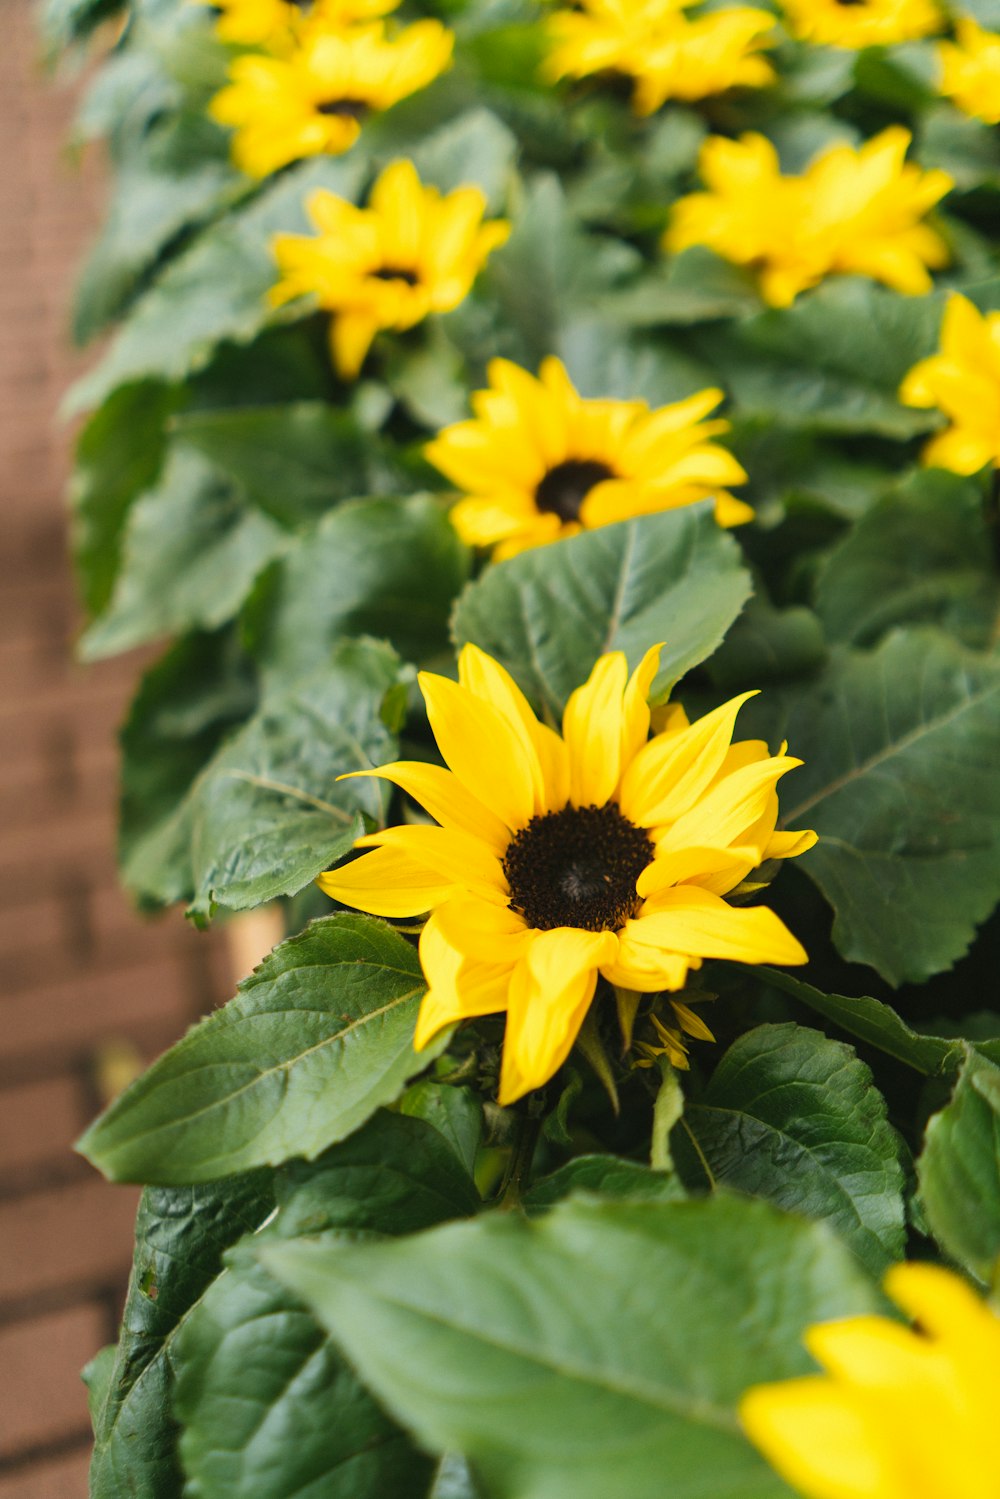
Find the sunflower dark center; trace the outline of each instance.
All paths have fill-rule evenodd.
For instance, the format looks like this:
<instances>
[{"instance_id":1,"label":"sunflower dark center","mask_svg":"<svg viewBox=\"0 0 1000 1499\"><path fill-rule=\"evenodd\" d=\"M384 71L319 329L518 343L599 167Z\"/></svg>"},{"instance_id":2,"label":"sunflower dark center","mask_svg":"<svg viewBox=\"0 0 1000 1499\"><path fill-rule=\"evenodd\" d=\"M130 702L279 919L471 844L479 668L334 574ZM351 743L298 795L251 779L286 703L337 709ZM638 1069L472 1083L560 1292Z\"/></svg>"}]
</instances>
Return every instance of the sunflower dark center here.
<instances>
[{"instance_id":1,"label":"sunflower dark center","mask_svg":"<svg viewBox=\"0 0 1000 1499\"><path fill-rule=\"evenodd\" d=\"M618 930L636 911L640 902L635 889L638 877L653 859L653 847L647 833L626 819L615 802L603 806L565 807L560 811L535 817L511 840L502 863L510 888L509 906L523 916L529 927L542 931L564 926L593 931Z\"/></svg>"},{"instance_id":2,"label":"sunflower dark center","mask_svg":"<svg viewBox=\"0 0 1000 1499\"><path fill-rule=\"evenodd\" d=\"M535 492L535 502L540 510L554 513L564 521L575 521L578 517L583 502L592 488L604 480L614 477L612 470L601 461L569 459L563 462L548 471L537 485Z\"/></svg>"},{"instance_id":3,"label":"sunflower dark center","mask_svg":"<svg viewBox=\"0 0 1000 1499\"><path fill-rule=\"evenodd\" d=\"M304 13L308 14L313 9L314 0L288 0L288 3Z\"/></svg>"},{"instance_id":4,"label":"sunflower dark center","mask_svg":"<svg viewBox=\"0 0 1000 1499\"><path fill-rule=\"evenodd\" d=\"M361 122L370 111L370 105L364 100L348 98L345 97L322 102L316 106L317 112L323 115L350 118Z\"/></svg>"},{"instance_id":5,"label":"sunflower dark center","mask_svg":"<svg viewBox=\"0 0 1000 1499\"><path fill-rule=\"evenodd\" d=\"M370 273L373 278L388 281L400 281L413 288L418 285L419 279L416 273L409 269L390 266L385 266L375 270Z\"/></svg>"}]
</instances>

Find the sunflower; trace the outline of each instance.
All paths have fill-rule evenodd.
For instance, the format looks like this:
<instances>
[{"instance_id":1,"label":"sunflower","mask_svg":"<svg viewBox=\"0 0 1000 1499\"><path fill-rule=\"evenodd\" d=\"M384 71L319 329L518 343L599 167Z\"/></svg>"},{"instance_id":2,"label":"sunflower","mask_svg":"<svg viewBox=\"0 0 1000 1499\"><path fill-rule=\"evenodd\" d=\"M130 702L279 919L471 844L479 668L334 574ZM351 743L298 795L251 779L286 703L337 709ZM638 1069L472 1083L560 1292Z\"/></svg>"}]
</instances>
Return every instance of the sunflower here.
<instances>
[{"instance_id":1,"label":"sunflower","mask_svg":"<svg viewBox=\"0 0 1000 1499\"><path fill-rule=\"evenodd\" d=\"M942 72L940 92L966 114L992 125L1000 123L1000 35L983 29L970 17L961 17L956 22L956 41L939 43L937 53Z\"/></svg>"},{"instance_id":2,"label":"sunflower","mask_svg":"<svg viewBox=\"0 0 1000 1499\"><path fill-rule=\"evenodd\" d=\"M930 440L922 452L922 462L966 475L975 473L989 463L1000 464L1000 312L982 314L966 297L953 293L947 302L941 328L941 346L939 352L919 362L907 373L898 392L903 403L915 407L940 409L951 419L951 426Z\"/></svg>"},{"instance_id":3,"label":"sunflower","mask_svg":"<svg viewBox=\"0 0 1000 1499\"><path fill-rule=\"evenodd\" d=\"M499 219L482 222L487 200L478 187L463 186L444 196L435 188L422 185L413 164L404 160L390 164L373 185L367 210L359 208L326 190L316 190L307 201L307 210L318 236L279 235L273 249L283 277L269 295L274 306L304 295L315 295L320 307L334 312L330 346L337 369L344 379L355 378L376 333L382 329L408 330L433 312L449 311L464 300L490 252L508 238L509 223Z\"/></svg>"},{"instance_id":4,"label":"sunflower","mask_svg":"<svg viewBox=\"0 0 1000 1499\"><path fill-rule=\"evenodd\" d=\"M709 190L679 199L664 237L664 248L675 253L695 244L706 245L730 261L757 269L762 297L774 306L788 306L800 292L832 273L864 274L904 294L921 295L932 288L929 270L946 265L949 251L940 234L919 220L950 190L953 180L940 170L925 171L904 159L911 137L903 127L891 126L858 148L837 144L818 155L800 176L783 176L774 146L762 135L749 133L736 140L712 136L703 144L698 168Z\"/></svg>"},{"instance_id":5,"label":"sunflower","mask_svg":"<svg viewBox=\"0 0 1000 1499\"><path fill-rule=\"evenodd\" d=\"M497 662L470 643L460 653L458 682L424 672L419 679L432 729L447 767L402 761L373 771L419 801L439 825L400 825L363 837L356 846L373 851L317 880L335 900L384 917L408 917L430 910L420 938L420 957L429 987L419 1014L414 1045L422 1049L443 1026L504 1010L507 1016L499 1095L504 1105L543 1085L566 1059L593 999L599 973L620 989L641 993L678 992L706 957L791 964L806 962L805 951L772 910L730 906L723 898L765 860L799 855L816 841L811 832L776 832L778 778L800 763L756 740L731 745L735 719L746 693L690 725L680 712L651 740L647 696L658 667L659 647L650 649L630 678L621 651L600 656L587 682L568 698L560 735L538 721L512 678Z\"/></svg>"},{"instance_id":6,"label":"sunflower","mask_svg":"<svg viewBox=\"0 0 1000 1499\"><path fill-rule=\"evenodd\" d=\"M261 178L296 160L319 154L341 154L355 144L366 116L384 110L430 83L449 64L454 35L436 20L422 20L389 37L380 21L337 32L315 30L284 56L243 55L232 60L229 70L231 82L214 97L208 109L217 122L235 129L231 152L238 167L252 177Z\"/></svg>"},{"instance_id":7,"label":"sunflower","mask_svg":"<svg viewBox=\"0 0 1000 1499\"><path fill-rule=\"evenodd\" d=\"M276 46L283 49L291 45L305 26L341 27L381 16L396 8L399 0L216 0L214 8L220 12L216 24L216 33L222 41L245 46Z\"/></svg>"},{"instance_id":8,"label":"sunflower","mask_svg":"<svg viewBox=\"0 0 1000 1499\"><path fill-rule=\"evenodd\" d=\"M651 412L645 402L581 398L558 358L543 360L538 379L510 361L495 358L488 366L489 389L472 395L474 418L448 427L424 449L429 460L467 496L454 506L450 516L461 537L470 545L493 547L496 558L636 515L684 506L712 495L720 524L733 525L752 518L752 510L721 487L746 481L746 473L729 452L709 440L730 426L723 420L703 421L722 399L722 391L713 388Z\"/></svg>"},{"instance_id":9,"label":"sunflower","mask_svg":"<svg viewBox=\"0 0 1000 1499\"><path fill-rule=\"evenodd\" d=\"M943 17L934 0L780 0L792 33L803 41L855 50L873 46L886 46L917 39L942 29Z\"/></svg>"},{"instance_id":10,"label":"sunflower","mask_svg":"<svg viewBox=\"0 0 1000 1499\"><path fill-rule=\"evenodd\" d=\"M891 1267L884 1282L887 1293L919 1326L911 1329L882 1316L864 1316L810 1327L805 1343L826 1374L751 1388L741 1401L740 1414L747 1433L780 1474L807 1499L1000 1499L1000 1445L997 1422L997 1372L1000 1367L1000 1318L956 1274L934 1265L911 1263Z\"/></svg>"},{"instance_id":11,"label":"sunflower","mask_svg":"<svg viewBox=\"0 0 1000 1499\"><path fill-rule=\"evenodd\" d=\"M580 78L596 74L625 75L635 82L633 101L637 114L651 114L669 98L692 100L727 91L734 86L761 86L774 80L771 66L756 54L767 42L767 34L774 29L774 16L765 10L735 5L690 19L683 13L692 0L584 0L579 8L555 11L546 25L551 49L546 64L546 75L554 81L567 77Z\"/></svg>"}]
</instances>

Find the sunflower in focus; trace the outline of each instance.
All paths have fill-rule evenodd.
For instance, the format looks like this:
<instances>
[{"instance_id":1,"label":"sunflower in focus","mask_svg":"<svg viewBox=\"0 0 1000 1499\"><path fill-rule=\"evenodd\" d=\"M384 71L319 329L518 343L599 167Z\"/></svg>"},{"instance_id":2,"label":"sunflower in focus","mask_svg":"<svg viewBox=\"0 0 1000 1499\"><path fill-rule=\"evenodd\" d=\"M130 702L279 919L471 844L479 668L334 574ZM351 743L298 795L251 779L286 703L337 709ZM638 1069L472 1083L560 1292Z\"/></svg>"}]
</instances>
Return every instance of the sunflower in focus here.
<instances>
[{"instance_id":1,"label":"sunflower in focus","mask_svg":"<svg viewBox=\"0 0 1000 1499\"><path fill-rule=\"evenodd\" d=\"M970 17L959 17L956 22L956 42L941 42L936 49L942 72L940 92L966 114L992 125L1000 123L1000 35L983 29Z\"/></svg>"},{"instance_id":2,"label":"sunflower in focus","mask_svg":"<svg viewBox=\"0 0 1000 1499\"><path fill-rule=\"evenodd\" d=\"M1000 1318L958 1276L936 1265L911 1263L894 1266L886 1275L885 1291L917 1325L914 1329L881 1316L865 1316L812 1326L806 1334L806 1345L826 1373L752 1388L741 1401L740 1416L748 1435L782 1477L807 1499L1000 1499L1000 1425L997 1420L1000 1359Z\"/></svg>"},{"instance_id":3,"label":"sunflower in focus","mask_svg":"<svg viewBox=\"0 0 1000 1499\"><path fill-rule=\"evenodd\" d=\"M692 724L675 712L667 729L650 739L649 691L658 667L659 646L649 650L630 678L621 651L600 656L587 682L569 696L560 734L539 722L508 672L478 648L467 644L459 655L459 682L425 672L418 677L431 727L447 768L405 760L368 773L392 782L426 809L437 824L395 826L357 840L364 857L317 878L322 889L337 901L377 915L402 918L429 911L420 939L420 958L429 987L420 1009L414 1043L421 1050L445 1025L498 1012L507 1012L498 1100L506 1105L548 1081L565 1060L592 1002L599 974L621 989L638 993L678 992L706 957L797 965L807 960L804 949L768 907L732 906L723 898L765 860L800 855L816 841L812 832L776 832L778 778L801 763L756 741L731 744L737 712L750 693L734 699Z\"/></svg>"},{"instance_id":4,"label":"sunflower in focus","mask_svg":"<svg viewBox=\"0 0 1000 1499\"><path fill-rule=\"evenodd\" d=\"M789 306L800 292L833 273L864 274L906 295L920 295L932 289L929 271L947 264L950 255L941 234L920 220L952 188L951 177L939 170L924 171L904 158L912 137L903 127L891 126L858 148L837 144L818 155L801 176L782 175L775 147L760 134L747 134L736 140L710 136L702 148L698 167L708 190L679 199L662 242L674 254L694 244L706 245L724 258L757 271L762 297L773 306Z\"/></svg>"},{"instance_id":5,"label":"sunflower in focus","mask_svg":"<svg viewBox=\"0 0 1000 1499\"><path fill-rule=\"evenodd\" d=\"M319 306L334 313L330 335L333 360L342 379L354 379L377 332L383 329L408 330L431 313L451 310L465 298L489 254L509 237L509 222L498 219L482 221L487 201L479 188L465 185L446 195L421 183L413 164L404 160L388 165L373 185L367 209L361 209L326 190L317 190L307 200L307 211L318 232L316 236L278 235L273 246L282 277L269 296L275 307L302 296L315 296Z\"/></svg>"},{"instance_id":6,"label":"sunflower in focus","mask_svg":"<svg viewBox=\"0 0 1000 1499\"><path fill-rule=\"evenodd\" d=\"M239 45L284 48L290 46L305 26L343 27L382 16L396 8L399 0L215 0L214 8L219 12L215 30L220 40Z\"/></svg>"},{"instance_id":7,"label":"sunflower in focus","mask_svg":"<svg viewBox=\"0 0 1000 1499\"><path fill-rule=\"evenodd\" d=\"M921 38L940 30L944 23L941 12L933 0L780 0L791 31L802 41L854 50L875 46L887 46Z\"/></svg>"},{"instance_id":8,"label":"sunflower in focus","mask_svg":"<svg viewBox=\"0 0 1000 1499\"><path fill-rule=\"evenodd\" d=\"M553 81L604 74L630 77L634 83L633 106L642 116L654 112L669 98L693 100L724 92L736 86L763 86L773 81L775 75L769 63L757 54L767 45L776 20L770 12L747 6L729 6L691 19L684 13L692 0L584 0L580 7L554 11L545 27L551 48L546 64L546 75Z\"/></svg>"},{"instance_id":9,"label":"sunflower in focus","mask_svg":"<svg viewBox=\"0 0 1000 1499\"><path fill-rule=\"evenodd\" d=\"M904 404L920 408L938 408L950 418L950 427L931 438L922 452L922 463L966 475L976 473L988 463L1000 464L1000 312L982 314L969 299L956 293L949 297L942 322L939 352L917 363L905 376L898 395Z\"/></svg>"},{"instance_id":10,"label":"sunflower in focus","mask_svg":"<svg viewBox=\"0 0 1000 1499\"><path fill-rule=\"evenodd\" d=\"M652 412L642 400L584 399L577 393L560 361L552 356L542 362L538 379L510 361L495 358L488 366L489 389L472 394L473 419L447 427L425 449L425 456L466 496L453 507L450 518L464 541L471 546L492 547L497 561L531 547L634 516L684 506L710 496L715 500L716 518L727 527L753 518L753 511L723 488L746 481L746 473L732 455L709 439L729 429L726 420L703 421L722 399L722 390L710 389Z\"/></svg>"},{"instance_id":11,"label":"sunflower in focus","mask_svg":"<svg viewBox=\"0 0 1000 1499\"><path fill-rule=\"evenodd\" d=\"M217 122L235 130L231 151L236 165L250 176L261 178L296 160L318 154L342 154L354 144L368 115L383 111L427 85L449 65L454 35L437 20L421 20L389 37L380 21L339 31L315 30L284 56L243 55L232 60L229 70L230 83L213 97L208 111Z\"/></svg>"}]
</instances>

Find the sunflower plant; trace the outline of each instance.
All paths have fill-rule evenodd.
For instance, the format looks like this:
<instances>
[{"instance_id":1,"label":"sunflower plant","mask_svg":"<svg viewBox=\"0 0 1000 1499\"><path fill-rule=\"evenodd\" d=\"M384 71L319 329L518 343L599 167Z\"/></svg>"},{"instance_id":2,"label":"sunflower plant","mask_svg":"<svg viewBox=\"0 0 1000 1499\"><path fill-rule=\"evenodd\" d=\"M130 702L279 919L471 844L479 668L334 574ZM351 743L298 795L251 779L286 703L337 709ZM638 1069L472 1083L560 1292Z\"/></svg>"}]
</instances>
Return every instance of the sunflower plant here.
<instances>
[{"instance_id":1,"label":"sunflower plant","mask_svg":"<svg viewBox=\"0 0 1000 1499\"><path fill-rule=\"evenodd\" d=\"M91 1499L610 1499L996 1499L1000 1256L1000 782L1000 243L1000 142L996 129L1000 10L951 11L925 0L791 0L769 9L683 0L311 0L47 0L47 52L92 56L78 138L105 140L114 186L105 224L79 279L74 332L102 350L66 402L80 422L71 504L86 661L148 648L121 738L120 873L138 907L208 928L266 905L285 938L91 1126L78 1148L108 1179L144 1185L121 1338L87 1367L95 1429Z\"/></svg>"}]
</instances>

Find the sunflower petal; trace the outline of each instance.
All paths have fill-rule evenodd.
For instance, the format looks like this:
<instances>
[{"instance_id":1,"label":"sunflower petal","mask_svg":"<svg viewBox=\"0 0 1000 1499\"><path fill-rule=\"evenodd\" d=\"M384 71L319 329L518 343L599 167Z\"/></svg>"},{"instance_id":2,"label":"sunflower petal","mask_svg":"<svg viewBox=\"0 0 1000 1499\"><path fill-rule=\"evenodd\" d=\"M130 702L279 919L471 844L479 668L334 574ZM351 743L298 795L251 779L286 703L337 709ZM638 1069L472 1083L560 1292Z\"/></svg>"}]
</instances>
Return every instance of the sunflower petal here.
<instances>
[{"instance_id":1,"label":"sunflower petal","mask_svg":"<svg viewBox=\"0 0 1000 1499\"><path fill-rule=\"evenodd\" d=\"M566 1059L592 1000L600 964L612 958L618 941L611 932L592 933L568 928L557 928L537 934L517 965L511 979L499 1095L499 1102L506 1106L549 1080Z\"/></svg>"},{"instance_id":2,"label":"sunflower petal","mask_svg":"<svg viewBox=\"0 0 1000 1499\"><path fill-rule=\"evenodd\" d=\"M616 651L599 657L586 683L571 694L564 711L563 736L568 750L570 767L570 801L577 806L603 806L611 799L620 779L621 752L624 735L624 693L626 685L627 664L624 652Z\"/></svg>"},{"instance_id":3,"label":"sunflower petal","mask_svg":"<svg viewBox=\"0 0 1000 1499\"><path fill-rule=\"evenodd\" d=\"M421 935L419 951L421 964L429 986L421 1005L414 1036L414 1049L420 1052L443 1027L461 1020L499 1012L505 1009L512 965L480 962L469 959L448 941L435 913L427 922Z\"/></svg>"},{"instance_id":4,"label":"sunflower petal","mask_svg":"<svg viewBox=\"0 0 1000 1499\"><path fill-rule=\"evenodd\" d=\"M500 862L486 845L470 834L457 830L428 825L415 824L393 826L365 836L357 841L356 847L395 849L403 853L445 882L464 892L476 889L487 898L506 902L508 891Z\"/></svg>"},{"instance_id":5,"label":"sunflower petal","mask_svg":"<svg viewBox=\"0 0 1000 1499\"><path fill-rule=\"evenodd\" d=\"M514 832L525 826L536 812L536 789L542 782L542 773L533 744L525 733L516 729L496 706L446 678L423 671L418 676L430 723L443 758L459 780Z\"/></svg>"},{"instance_id":6,"label":"sunflower petal","mask_svg":"<svg viewBox=\"0 0 1000 1499\"><path fill-rule=\"evenodd\" d=\"M679 732L660 734L639 750L622 779L621 804L625 816L639 825L648 827L674 821L687 811L710 785L721 767L730 748L736 717L743 704L756 694L747 692L727 702ZM702 841L715 845L719 840L713 837Z\"/></svg>"},{"instance_id":7,"label":"sunflower petal","mask_svg":"<svg viewBox=\"0 0 1000 1499\"><path fill-rule=\"evenodd\" d=\"M800 964L808 960L804 949L776 914L767 907L733 907L716 895L693 886L684 886L663 892L654 903L648 902L639 917L627 923L621 941L661 950L666 953L755 963Z\"/></svg>"},{"instance_id":8,"label":"sunflower petal","mask_svg":"<svg viewBox=\"0 0 1000 1499\"><path fill-rule=\"evenodd\" d=\"M742 1399L739 1409L740 1419L751 1439L772 1465L798 1491L827 1499L912 1499L892 1470L891 1460L873 1429L873 1420L866 1413L861 1399L821 1378L805 1378L752 1388Z\"/></svg>"},{"instance_id":9,"label":"sunflower petal","mask_svg":"<svg viewBox=\"0 0 1000 1499\"><path fill-rule=\"evenodd\" d=\"M332 899L370 914L393 918L412 917L433 908L456 893L458 886L434 872L418 859L397 848L380 848L348 864L316 876L316 884Z\"/></svg>"},{"instance_id":10,"label":"sunflower petal","mask_svg":"<svg viewBox=\"0 0 1000 1499\"><path fill-rule=\"evenodd\" d=\"M511 839L506 826L448 770L433 764L415 761L401 761L368 770L352 772L337 779L372 777L390 781L419 803L441 826L468 833L484 842L501 858Z\"/></svg>"},{"instance_id":11,"label":"sunflower petal","mask_svg":"<svg viewBox=\"0 0 1000 1499\"><path fill-rule=\"evenodd\" d=\"M505 717L517 734L522 735L533 744L540 773L540 780L536 787L536 813L562 809L569 797L569 763L565 743L547 726L540 723L524 695L511 676L501 665L472 643L466 643L459 655L459 684L493 706Z\"/></svg>"}]
</instances>

